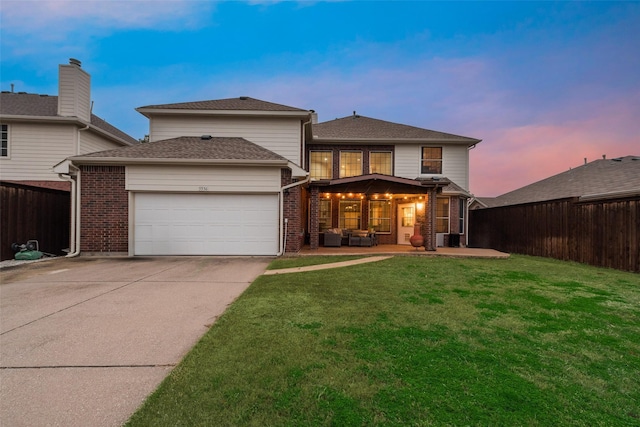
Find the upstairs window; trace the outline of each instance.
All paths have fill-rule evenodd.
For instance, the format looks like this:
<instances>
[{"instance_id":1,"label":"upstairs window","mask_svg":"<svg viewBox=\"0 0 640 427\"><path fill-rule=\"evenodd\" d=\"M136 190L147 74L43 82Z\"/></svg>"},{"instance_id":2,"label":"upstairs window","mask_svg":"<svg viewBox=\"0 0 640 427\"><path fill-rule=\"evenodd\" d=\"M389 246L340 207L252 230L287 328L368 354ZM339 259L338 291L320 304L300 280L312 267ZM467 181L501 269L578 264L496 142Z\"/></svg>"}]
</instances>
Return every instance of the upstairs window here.
<instances>
[{"instance_id":1,"label":"upstairs window","mask_svg":"<svg viewBox=\"0 0 640 427\"><path fill-rule=\"evenodd\" d=\"M442 174L442 147L423 147L422 149L421 170L421 174Z\"/></svg>"},{"instance_id":2,"label":"upstairs window","mask_svg":"<svg viewBox=\"0 0 640 427\"><path fill-rule=\"evenodd\" d=\"M333 155L331 151L311 151L310 154L310 170L309 170L311 178L320 180L325 179L332 179L333 165Z\"/></svg>"},{"instance_id":3,"label":"upstairs window","mask_svg":"<svg viewBox=\"0 0 640 427\"><path fill-rule=\"evenodd\" d=\"M0 157L8 157L9 155L9 134L8 125L6 124L2 124L1 127L1 136L0 153Z\"/></svg>"},{"instance_id":4,"label":"upstairs window","mask_svg":"<svg viewBox=\"0 0 640 427\"><path fill-rule=\"evenodd\" d=\"M369 157L369 166L371 174L377 174L392 175L392 157L391 152L370 152Z\"/></svg>"},{"instance_id":5,"label":"upstairs window","mask_svg":"<svg viewBox=\"0 0 640 427\"><path fill-rule=\"evenodd\" d=\"M340 178L358 176L362 175L362 151L340 151Z\"/></svg>"}]
</instances>

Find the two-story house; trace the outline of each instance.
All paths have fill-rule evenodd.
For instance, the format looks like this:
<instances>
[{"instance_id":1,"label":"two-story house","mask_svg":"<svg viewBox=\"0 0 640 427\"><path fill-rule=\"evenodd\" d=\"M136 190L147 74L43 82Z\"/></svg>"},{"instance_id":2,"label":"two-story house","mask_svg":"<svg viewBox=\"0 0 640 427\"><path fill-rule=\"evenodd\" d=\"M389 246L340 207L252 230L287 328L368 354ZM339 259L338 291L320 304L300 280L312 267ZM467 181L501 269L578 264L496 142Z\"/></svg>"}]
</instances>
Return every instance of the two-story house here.
<instances>
[{"instance_id":1,"label":"two-story house","mask_svg":"<svg viewBox=\"0 0 640 427\"><path fill-rule=\"evenodd\" d=\"M70 183L52 173L52 166L70 156L136 144L136 140L92 113L91 89L91 77L81 66L81 62L71 58L69 64L59 64L58 96L3 91L0 95L0 121L1 131L0 154L0 181L15 182L26 185L66 190L70 190Z\"/></svg>"},{"instance_id":2,"label":"two-story house","mask_svg":"<svg viewBox=\"0 0 640 427\"><path fill-rule=\"evenodd\" d=\"M12 243L23 243L29 240L38 240L43 251L60 254L73 243L73 234L69 232L69 225L75 212L70 210L70 193L74 192L72 179L53 173L52 166L70 156L136 144L136 140L92 113L91 88L91 78L78 61L72 58L68 64L59 65L58 96L8 91L0 93L0 192L2 196L2 208L0 212L0 259L13 258Z\"/></svg>"},{"instance_id":3,"label":"two-story house","mask_svg":"<svg viewBox=\"0 0 640 427\"><path fill-rule=\"evenodd\" d=\"M313 249L319 246L322 232L327 228L374 229L381 244L407 244L415 222L422 222L426 249L434 249L439 235L464 234L468 180L468 148L481 141L354 115L325 123L316 123L316 112L245 97L220 100L146 106L136 109L148 118L150 124L149 143L71 157L57 170L78 169L81 184L76 195L80 213L79 252L118 252L132 255L273 255L300 250L307 240Z\"/></svg>"}]
</instances>

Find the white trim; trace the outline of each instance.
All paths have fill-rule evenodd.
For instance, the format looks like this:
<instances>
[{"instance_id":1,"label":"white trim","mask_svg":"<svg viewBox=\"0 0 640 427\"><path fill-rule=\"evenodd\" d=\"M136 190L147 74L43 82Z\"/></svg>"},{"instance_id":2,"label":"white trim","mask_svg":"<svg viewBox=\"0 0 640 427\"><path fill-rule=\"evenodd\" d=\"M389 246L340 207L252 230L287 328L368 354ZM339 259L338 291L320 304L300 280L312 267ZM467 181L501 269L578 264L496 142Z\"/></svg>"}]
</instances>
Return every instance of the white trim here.
<instances>
[{"instance_id":1,"label":"white trim","mask_svg":"<svg viewBox=\"0 0 640 427\"><path fill-rule=\"evenodd\" d=\"M0 125L5 126L6 126L7 130L6 132L7 134L6 144L7 154L6 156L1 156L0 154L0 159L4 159L8 160L11 159L11 145L12 147L11 140L11 127L9 123L0 123Z\"/></svg>"},{"instance_id":2,"label":"white trim","mask_svg":"<svg viewBox=\"0 0 640 427\"><path fill-rule=\"evenodd\" d=\"M291 162L288 162L287 166L292 172L292 178L306 178L309 174L308 172Z\"/></svg>"},{"instance_id":3,"label":"white trim","mask_svg":"<svg viewBox=\"0 0 640 427\"><path fill-rule=\"evenodd\" d=\"M462 138L458 139L454 138L445 140L436 138L430 139L432 138L321 138L317 136L314 136L312 143L341 144L357 143L359 144L366 143L367 145L386 144L404 143L411 144L436 144L445 145L449 144L470 146L478 144L482 140L464 139Z\"/></svg>"}]
</instances>

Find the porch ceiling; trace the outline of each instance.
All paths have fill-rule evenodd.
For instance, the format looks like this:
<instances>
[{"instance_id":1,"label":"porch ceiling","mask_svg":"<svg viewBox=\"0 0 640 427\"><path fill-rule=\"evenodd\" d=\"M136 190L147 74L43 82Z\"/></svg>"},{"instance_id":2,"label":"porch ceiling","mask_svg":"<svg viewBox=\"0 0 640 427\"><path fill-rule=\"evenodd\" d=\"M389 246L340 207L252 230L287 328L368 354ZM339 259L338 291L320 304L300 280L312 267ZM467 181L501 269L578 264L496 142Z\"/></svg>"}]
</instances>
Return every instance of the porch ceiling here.
<instances>
[{"instance_id":1,"label":"porch ceiling","mask_svg":"<svg viewBox=\"0 0 640 427\"><path fill-rule=\"evenodd\" d=\"M312 185L318 186L321 192L344 193L385 194L385 193L424 194L429 190L435 188L442 188L451 182L447 179L436 179L416 180L377 174L370 174L353 177L322 181L318 181L312 182Z\"/></svg>"}]
</instances>

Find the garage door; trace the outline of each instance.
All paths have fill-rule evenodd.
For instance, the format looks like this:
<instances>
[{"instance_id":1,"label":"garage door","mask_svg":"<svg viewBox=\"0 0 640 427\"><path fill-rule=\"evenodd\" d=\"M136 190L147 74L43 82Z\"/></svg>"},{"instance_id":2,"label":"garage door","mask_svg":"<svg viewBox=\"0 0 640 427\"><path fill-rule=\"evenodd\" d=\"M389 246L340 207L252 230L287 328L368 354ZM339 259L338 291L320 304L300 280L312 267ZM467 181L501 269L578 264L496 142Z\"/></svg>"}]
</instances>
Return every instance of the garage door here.
<instances>
[{"instance_id":1,"label":"garage door","mask_svg":"<svg viewBox=\"0 0 640 427\"><path fill-rule=\"evenodd\" d=\"M135 193L134 248L134 255L275 255L278 251L278 195L169 194L147 193Z\"/></svg>"}]
</instances>

